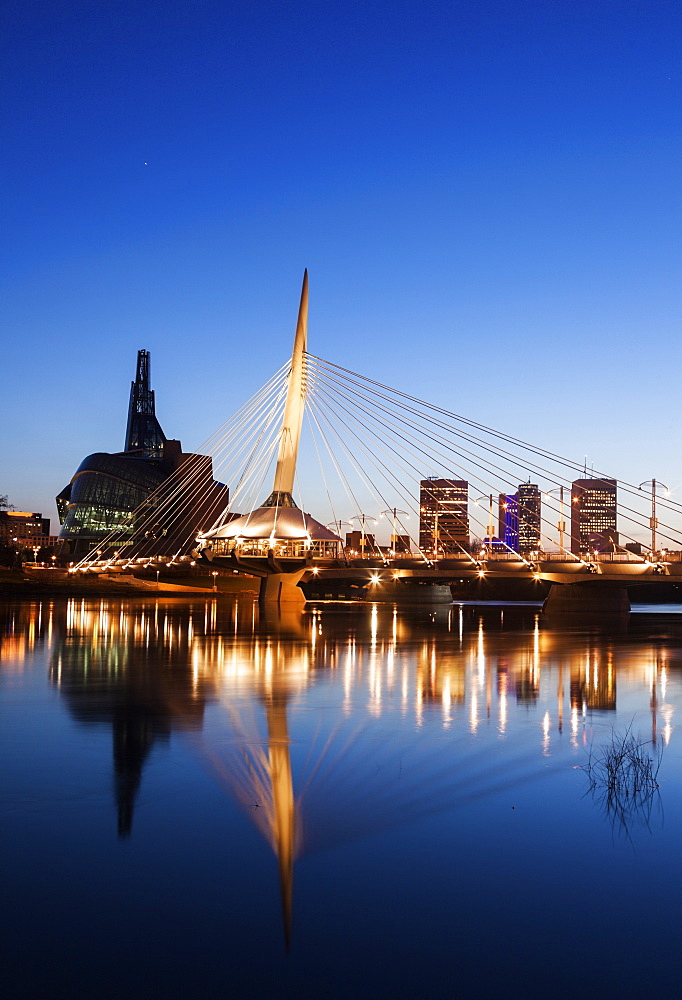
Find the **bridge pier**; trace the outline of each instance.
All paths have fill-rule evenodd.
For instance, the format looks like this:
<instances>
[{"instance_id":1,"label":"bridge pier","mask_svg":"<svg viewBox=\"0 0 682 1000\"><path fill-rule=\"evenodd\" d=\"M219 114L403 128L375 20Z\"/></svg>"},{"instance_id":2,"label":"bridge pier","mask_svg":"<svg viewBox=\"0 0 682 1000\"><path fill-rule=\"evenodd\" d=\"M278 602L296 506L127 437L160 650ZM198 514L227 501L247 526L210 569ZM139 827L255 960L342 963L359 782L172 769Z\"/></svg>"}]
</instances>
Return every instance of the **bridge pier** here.
<instances>
[{"instance_id":1,"label":"bridge pier","mask_svg":"<svg viewBox=\"0 0 682 1000\"><path fill-rule=\"evenodd\" d=\"M285 605L290 608L303 608L306 602L306 598L298 584L306 570L301 570L293 573L273 573L262 577L260 581L259 600L259 605Z\"/></svg>"},{"instance_id":2,"label":"bridge pier","mask_svg":"<svg viewBox=\"0 0 682 1000\"><path fill-rule=\"evenodd\" d=\"M543 612L552 613L588 614L594 616L620 614L629 614L631 606L627 589L619 584L553 584L543 606Z\"/></svg>"}]
</instances>

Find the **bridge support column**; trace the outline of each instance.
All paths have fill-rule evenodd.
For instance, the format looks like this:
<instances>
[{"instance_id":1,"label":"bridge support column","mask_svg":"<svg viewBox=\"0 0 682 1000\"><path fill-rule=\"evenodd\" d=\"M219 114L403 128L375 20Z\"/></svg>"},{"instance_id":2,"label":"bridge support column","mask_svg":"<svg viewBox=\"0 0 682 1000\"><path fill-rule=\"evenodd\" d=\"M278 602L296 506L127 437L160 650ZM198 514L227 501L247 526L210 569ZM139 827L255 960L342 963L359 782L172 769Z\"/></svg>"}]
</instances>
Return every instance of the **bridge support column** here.
<instances>
[{"instance_id":1,"label":"bridge support column","mask_svg":"<svg viewBox=\"0 0 682 1000\"><path fill-rule=\"evenodd\" d=\"M627 589L617 584L553 584L549 593L543 604L543 611L550 613L565 613L597 616L605 614L627 614L630 610L630 602Z\"/></svg>"},{"instance_id":2,"label":"bridge support column","mask_svg":"<svg viewBox=\"0 0 682 1000\"><path fill-rule=\"evenodd\" d=\"M305 596L298 584L303 575L304 570L292 573L270 574L260 579L259 602L262 605L274 604L303 608L306 602Z\"/></svg>"}]
</instances>

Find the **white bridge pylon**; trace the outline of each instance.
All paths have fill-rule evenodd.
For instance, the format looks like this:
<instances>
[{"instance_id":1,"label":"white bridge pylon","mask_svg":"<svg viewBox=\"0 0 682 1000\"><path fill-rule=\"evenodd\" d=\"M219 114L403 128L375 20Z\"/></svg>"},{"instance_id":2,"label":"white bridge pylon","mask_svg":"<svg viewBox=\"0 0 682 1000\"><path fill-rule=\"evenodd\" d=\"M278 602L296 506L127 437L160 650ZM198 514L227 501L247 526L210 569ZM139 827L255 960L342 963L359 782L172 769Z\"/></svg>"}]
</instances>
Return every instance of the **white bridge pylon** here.
<instances>
[{"instance_id":1,"label":"white bridge pylon","mask_svg":"<svg viewBox=\"0 0 682 1000\"><path fill-rule=\"evenodd\" d=\"M273 498L277 498L279 506L293 506L292 499L305 402L306 387L305 372L305 356L307 347L308 295L308 273L306 268L304 273L302 290L288 382L286 401L281 430L279 448L272 495L267 503L272 506Z\"/></svg>"},{"instance_id":2,"label":"white bridge pylon","mask_svg":"<svg viewBox=\"0 0 682 1000\"><path fill-rule=\"evenodd\" d=\"M306 397L306 360L308 305L308 273L306 268L304 275L278 448L278 453L272 492L260 507L202 535L197 540L199 554L214 565L226 564L261 577L259 600L263 603L305 605L305 598L297 583L315 559L338 559L342 551L342 542L339 536L299 509L293 498L296 469Z\"/></svg>"}]
</instances>

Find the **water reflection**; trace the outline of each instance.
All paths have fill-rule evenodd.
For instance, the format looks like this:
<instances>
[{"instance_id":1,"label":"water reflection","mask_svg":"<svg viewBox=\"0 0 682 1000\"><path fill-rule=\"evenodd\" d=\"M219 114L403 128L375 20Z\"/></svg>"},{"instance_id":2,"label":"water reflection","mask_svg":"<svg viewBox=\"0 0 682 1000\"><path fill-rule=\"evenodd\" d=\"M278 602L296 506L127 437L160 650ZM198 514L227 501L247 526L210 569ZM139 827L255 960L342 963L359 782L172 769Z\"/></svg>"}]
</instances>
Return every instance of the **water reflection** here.
<instances>
[{"instance_id":1,"label":"water reflection","mask_svg":"<svg viewBox=\"0 0 682 1000\"><path fill-rule=\"evenodd\" d=\"M158 607L140 609L138 613L129 614L123 606L71 602L50 609L49 619L51 623L50 676L64 697L75 720L87 726L104 725L111 728L113 743L114 781L120 837L131 835L134 803L139 788L143 766L155 743L167 741L173 730L188 731L201 729L206 700L211 694L211 681L197 673L193 644L192 616L181 624L173 621Z\"/></svg>"},{"instance_id":2,"label":"water reflection","mask_svg":"<svg viewBox=\"0 0 682 1000\"><path fill-rule=\"evenodd\" d=\"M458 807L471 798L495 794L546 775L547 762L560 752L576 753L589 744L595 726L610 726L622 696L627 711L647 712L652 741L670 743L675 729L671 686L680 686L680 624L648 615L646 622L577 629L548 628L535 608L450 607L403 609L380 606L327 606L306 612L261 612L253 602L136 602L80 600L9 605L1 610L0 665L3 674L22 670L39 647L47 647L50 677L78 725L111 729L118 833L129 837L144 765L155 746L181 733L270 844L277 859L286 940L291 934L294 860L301 852L321 849ZM210 709L219 719L207 732L206 719Z\"/></svg>"},{"instance_id":3,"label":"water reflection","mask_svg":"<svg viewBox=\"0 0 682 1000\"><path fill-rule=\"evenodd\" d=\"M456 708L465 711L472 732L495 713L500 734L507 729L509 700L529 707L546 700L552 727L562 732L565 707L573 721L593 711L616 711L618 675L647 682L653 739L657 740L659 724L667 743L674 732L672 707L666 703L667 676L681 665L668 640L679 625L661 619L642 637L634 627L558 631L546 628L534 608L441 607L421 613L377 606L317 610L308 613L262 612L251 602L222 606L213 600L196 605L82 600L64 602L39 602L2 608L0 662L5 670L19 670L36 646L46 643L50 648L53 679L74 704L74 714L94 722L104 705L149 705L143 714L163 721L158 735L169 735L169 727L200 728L204 701L228 682L267 696L277 684L293 691L309 684L319 669L343 676L344 712L351 713L362 690L369 713L378 719L399 700L401 712L421 723L425 711L437 709L444 724L452 724ZM555 698L541 684L550 671L556 675Z\"/></svg>"}]
</instances>

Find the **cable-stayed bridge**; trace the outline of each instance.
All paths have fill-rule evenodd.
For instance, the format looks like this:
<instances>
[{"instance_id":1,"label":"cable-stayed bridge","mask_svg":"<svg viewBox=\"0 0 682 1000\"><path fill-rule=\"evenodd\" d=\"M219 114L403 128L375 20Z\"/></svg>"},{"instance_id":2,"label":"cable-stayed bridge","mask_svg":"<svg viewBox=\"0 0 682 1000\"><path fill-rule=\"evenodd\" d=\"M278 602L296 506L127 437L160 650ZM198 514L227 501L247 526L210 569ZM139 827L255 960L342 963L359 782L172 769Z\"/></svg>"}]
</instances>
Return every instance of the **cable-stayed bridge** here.
<instances>
[{"instance_id":1,"label":"cable-stayed bridge","mask_svg":"<svg viewBox=\"0 0 682 1000\"><path fill-rule=\"evenodd\" d=\"M659 491L660 483L628 484L617 477L593 469L589 481L612 484L613 507L611 527L593 547L579 546L569 528L576 481L589 484L586 471L580 463L390 387L313 355L307 349L308 279L305 273L292 356L199 450L203 453L187 463L130 517L130 523L82 560L75 569L186 557L190 550L213 566L259 577L262 602L304 603L300 582L327 576L377 584L383 581L432 583L478 577L545 580L555 584L548 602L560 608L625 610L629 605L626 587L682 577L682 506ZM495 509L526 481L538 484L532 550L498 537ZM227 509L207 509L205 525L197 538L189 530L188 495L204 503L206 453L212 456L215 476L231 487ZM425 504L423 486L430 479L465 487L465 501L449 505L459 517L438 516L447 506ZM390 544L379 545L370 531L384 515ZM343 526L355 532L356 547L342 543Z\"/></svg>"}]
</instances>

